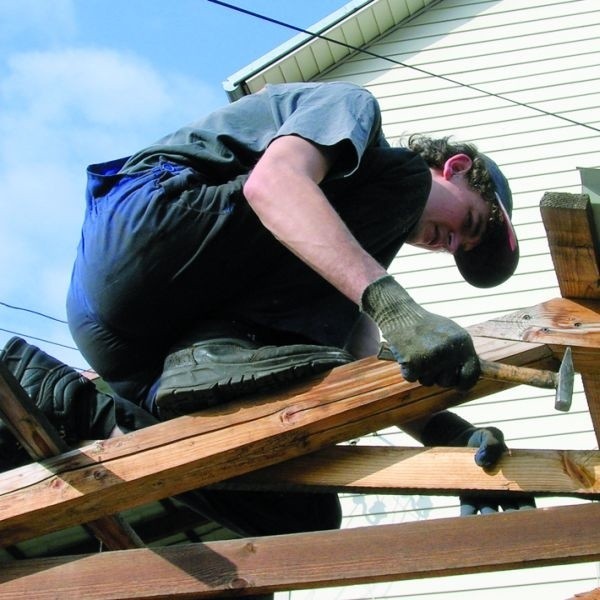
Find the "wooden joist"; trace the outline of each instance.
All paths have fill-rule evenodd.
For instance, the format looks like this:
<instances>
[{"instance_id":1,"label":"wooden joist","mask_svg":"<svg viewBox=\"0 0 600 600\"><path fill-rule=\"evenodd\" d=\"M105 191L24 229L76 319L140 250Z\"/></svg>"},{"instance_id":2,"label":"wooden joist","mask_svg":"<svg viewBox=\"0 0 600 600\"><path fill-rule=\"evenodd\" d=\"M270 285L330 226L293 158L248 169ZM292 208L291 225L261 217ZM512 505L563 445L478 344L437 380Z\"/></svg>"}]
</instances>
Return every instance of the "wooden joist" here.
<instances>
[{"instance_id":1,"label":"wooden joist","mask_svg":"<svg viewBox=\"0 0 600 600\"><path fill-rule=\"evenodd\" d=\"M574 594L576 595L571 598L567 600L600 600L600 588L582 593Z\"/></svg>"},{"instance_id":2,"label":"wooden joist","mask_svg":"<svg viewBox=\"0 0 600 600\"><path fill-rule=\"evenodd\" d=\"M600 556L600 529L590 525L600 520L600 505L595 503L581 505L461 518L448 518L395 525L375 526L337 531L309 533L111 552L88 555L17 561L4 565L0 573L0 599L30 598L33 589L38 600L60 597L64 600L84 597L88 600L163 598L199 598L239 596L274 591L339 586L427 577L434 577L598 560Z\"/></svg>"},{"instance_id":3,"label":"wooden joist","mask_svg":"<svg viewBox=\"0 0 600 600\"><path fill-rule=\"evenodd\" d=\"M451 389L428 388L404 381L396 363L369 358L339 368L282 393L252 399L164 423L117 438L96 443L43 462L0 474L0 543L7 545L189 490L245 473L434 412L490 393L507 386L498 382L481 380L467 396ZM476 346L483 357L532 366L546 366L555 359L544 345L486 339Z\"/></svg>"},{"instance_id":4,"label":"wooden joist","mask_svg":"<svg viewBox=\"0 0 600 600\"><path fill-rule=\"evenodd\" d=\"M459 495L469 491L492 493L519 492L538 496L567 496L598 500L600 496L600 451L550 450L512 450L499 461L493 469L483 470L474 463L474 448L407 448L380 446L334 446L216 484L218 489L295 490L319 492L330 491L360 493L394 494Z\"/></svg>"},{"instance_id":5,"label":"wooden joist","mask_svg":"<svg viewBox=\"0 0 600 600\"><path fill-rule=\"evenodd\" d=\"M564 193L550 192L543 195L540 205L541 215L544 224L557 277L562 296L566 298L585 298L598 299L600 294L600 268L598 258L598 242L590 200L588 196Z\"/></svg>"},{"instance_id":6,"label":"wooden joist","mask_svg":"<svg viewBox=\"0 0 600 600\"><path fill-rule=\"evenodd\" d=\"M0 360L0 417L15 436L21 445L25 448L32 460L37 461L68 452L69 448L43 414L31 400L6 366ZM87 527L104 545L107 549L116 550L142 547L143 543L132 528L118 515L107 515L86 523Z\"/></svg>"},{"instance_id":7,"label":"wooden joist","mask_svg":"<svg viewBox=\"0 0 600 600\"><path fill-rule=\"evenodd\" d=\"M548 239L551 253L562 296L571 304L568 311L564 309L559 315L564 321L559 324L563 334L567 333L577 339L580 350L574 360L576 368L580 371L592 421L598 442L600 443L600 378L598 371L600 343L597 339L600 335L600 269L598 235L589 196L581 195L549 192L544 195L540 204L541 215Z\"/></svg>"},{"instance_id":8,"label":"wooden joist","mask_svg":"<svg viewBox=\"0 0 600 600\"><path fill-rule=\"evenodd\" d=\"M567 346L572 348L574 365L577 372L588 372L597 371L600 358L600 300L584 300L561 298L555 298L539 304L506 314L486 322L468 327L474 337L533 342L548 345L559 360Z\"/></svg>"}]
</instances>

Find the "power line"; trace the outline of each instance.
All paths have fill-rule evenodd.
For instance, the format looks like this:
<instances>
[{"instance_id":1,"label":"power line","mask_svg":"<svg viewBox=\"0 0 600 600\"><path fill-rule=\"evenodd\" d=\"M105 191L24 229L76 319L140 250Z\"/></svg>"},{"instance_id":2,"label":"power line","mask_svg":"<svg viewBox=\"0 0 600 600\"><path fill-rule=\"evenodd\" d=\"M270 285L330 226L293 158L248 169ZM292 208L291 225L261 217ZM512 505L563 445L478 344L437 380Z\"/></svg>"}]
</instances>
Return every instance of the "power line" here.
<instances>
[{"instance_id":1,"label":"power line","mask_svg":"<svg viewBox=\"0 0 600 600\"><path fill-rule=\"evenodd\" d=\"M387 56L381 55L366 49L355 46L326 36L322 34L313 32L244 8L230 4L221 0L209 0L207 1L248 15L307 35L313 38L321 39L330 43L339 45L356 52L360 53L395 64L447 82L500 100L538 112L545 115L560 119L575 125L587 128L593 131L600 133L600 129L588 124L583 123L558 114L547 111L538 107L514 100L502 95L491 92L470 84L465 83L449 77L432 72L417 66L407 64Z\"/></svg>"},{"instance_id":2,"label":"power line","mask_svg":"<svg viewBox=\"0 0 600 600\"><path fill-rule=\"evenodd\" d=\"M39 316L43 317L50 320L64 324L68 324L69 323L65 320L54 317L38 311L6 303L7 302L0 301L0 305L10 309L22 311Z\"/></svg>"},{"instance_id":3,"label":"power line","mask_svg":"<svg viewBox=\"0 0 600 600\"><path fill-rule=\"evenodd\" d=\"M79 352L79 349L73 346L63 344L42 338L2 328L0 328L0 331L21 337L27 340L34 340L61 347L69 350L73 350ZM80 367L72 366L70 367L80 372L97 373L89 367Z\"/></svg>"},{"instance_id":4,"label":"power line","mask_svg":"<svg viewBox=\"0 0 600 600\"><path fill-rule=\"evenodd\" d=\"M42 338L10 330L2 328L0 328L0 331L11 334L25 337L28 339L32 339L43 342L62 347L66 349L73 350L79 352L79 349L73 346L63 344Z\"/></svg>"}]
</instances>

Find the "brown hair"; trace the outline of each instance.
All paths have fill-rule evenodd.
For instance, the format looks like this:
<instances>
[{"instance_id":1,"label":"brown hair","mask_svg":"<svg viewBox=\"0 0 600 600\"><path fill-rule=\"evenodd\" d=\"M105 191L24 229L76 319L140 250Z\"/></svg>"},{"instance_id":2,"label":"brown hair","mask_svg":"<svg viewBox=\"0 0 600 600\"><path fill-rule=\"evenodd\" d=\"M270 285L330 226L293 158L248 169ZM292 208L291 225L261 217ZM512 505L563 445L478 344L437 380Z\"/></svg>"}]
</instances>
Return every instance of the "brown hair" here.
<instances>
[{"instance_id":1,"label":"brown hair","mask_svg":"<svg viewBox=\"0 0 600 600\"><path fill-rule=\"evenodd\" d=\"M407 147L422 157L430 167L442 168L447 160L455 154L464 154L470 157L473 164L466 176L470 187L479 192L486 201L495 204L495 187L477 148L474 144L459 142L450 142L450 137L433 138L423 135L412 135L408 138Z\"/></svg>"}]
</instances>

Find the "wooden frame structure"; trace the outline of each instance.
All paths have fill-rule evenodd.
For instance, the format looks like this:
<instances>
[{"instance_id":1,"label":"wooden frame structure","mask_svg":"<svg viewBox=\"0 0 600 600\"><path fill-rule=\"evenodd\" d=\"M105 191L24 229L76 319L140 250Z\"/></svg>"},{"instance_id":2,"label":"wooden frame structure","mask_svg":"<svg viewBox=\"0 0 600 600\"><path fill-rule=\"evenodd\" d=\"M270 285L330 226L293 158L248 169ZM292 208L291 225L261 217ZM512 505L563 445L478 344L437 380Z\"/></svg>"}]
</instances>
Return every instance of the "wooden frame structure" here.
<instances>
[{"instance_id":1,"label":"wooden frame structure","mask_svg":"<svg viewBox=\"0 0 600 600\"><path fill-rule=\"evenodd\" d=\"M501 390L510 384L482 380L467 394L404 382L395 364L370 358L336 369L279 394L262 397L170 421L114 439L99 441L75 450L66 450L5 368L0 371L0 412L37 462L0 474L0 544L4 546L86 522L110 551L94 554L11 561L0 565L0 598L48 597L101 599L118 598L211 598L249 595L274 591L324 587L600 560L600 532L588 525L600 516L600 504L592 503L470 518L454 518L345 530L148 548L114 515L128 508L208 484L271 489L283 486L301 489L399 493L460 494L463 490L576 496L593 500L600 498L600 453L596 451L514 451L487 474L473 464L472 450L464 448L367 448L334 444ZM545 194L540 207L563 297L470 328L479 354L488 359L542 368L554 368L568 345L572 348L575 367L581 375L596 435L600 440L600 271L589 198L570 194ZM466 546L463 540L494 536L494 548ZM585 599L600 598L599 589L576 596Z\"/></svg>"}]
</instances>

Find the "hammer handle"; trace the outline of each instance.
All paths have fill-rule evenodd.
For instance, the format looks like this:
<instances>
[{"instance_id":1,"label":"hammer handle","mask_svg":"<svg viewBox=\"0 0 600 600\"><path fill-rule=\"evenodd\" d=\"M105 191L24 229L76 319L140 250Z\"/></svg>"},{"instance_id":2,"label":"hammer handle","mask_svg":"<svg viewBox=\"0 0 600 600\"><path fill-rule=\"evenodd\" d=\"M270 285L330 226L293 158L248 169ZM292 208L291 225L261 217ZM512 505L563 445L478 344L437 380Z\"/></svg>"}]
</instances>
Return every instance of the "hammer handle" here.
<instances>
[{"instance_id":1,"label":"hammer handle","mask_svg":"<svg viewBox=\"0 0 600 600\"><path fill-rule=\"evenodd\" d=\"M557 374L551 371L534 369L526 367L504 364L480 359L481 371L482 377L489 379L524 384L538 387L552 389L557 387Z\"/></svg>"}]
</instances>

